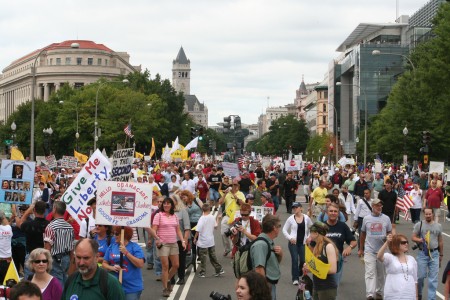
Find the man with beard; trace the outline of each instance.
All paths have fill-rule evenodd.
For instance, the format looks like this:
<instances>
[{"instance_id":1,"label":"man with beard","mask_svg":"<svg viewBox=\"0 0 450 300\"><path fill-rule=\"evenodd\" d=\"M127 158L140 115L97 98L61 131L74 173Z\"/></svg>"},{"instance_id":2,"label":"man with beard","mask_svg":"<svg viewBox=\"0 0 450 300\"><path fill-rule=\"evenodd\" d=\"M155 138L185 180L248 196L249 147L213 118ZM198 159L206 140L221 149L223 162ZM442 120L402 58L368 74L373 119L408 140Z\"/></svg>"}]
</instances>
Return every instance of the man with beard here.
<instances>
[{"instance_id":1,"label":"man with beard","mask_svg":"<svg viewBox=\"0 0 450 300\"><path fill-rule=\"evenodd\" d=\"M112 275L103 269L98 267L97 262L99 245L94 239L83 239L78 241L75 247L75 258L78 271L72 274L66 282L61 299L114 299L125 299L123 290L118 280Z\"/></svg>"}]
</instances>

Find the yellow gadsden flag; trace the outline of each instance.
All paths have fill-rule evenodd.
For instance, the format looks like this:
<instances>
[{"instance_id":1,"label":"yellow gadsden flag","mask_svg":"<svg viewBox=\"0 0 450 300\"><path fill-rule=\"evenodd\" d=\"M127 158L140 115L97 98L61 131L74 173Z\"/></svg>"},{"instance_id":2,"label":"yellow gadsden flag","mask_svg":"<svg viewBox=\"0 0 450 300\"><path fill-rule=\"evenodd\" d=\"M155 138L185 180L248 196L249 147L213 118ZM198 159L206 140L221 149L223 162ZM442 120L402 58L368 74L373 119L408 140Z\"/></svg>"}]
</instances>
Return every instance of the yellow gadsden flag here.
<instances>
[{"instance_id":1,"label":"yellow gadsden flag","mask_svg":"<svg viewBox=\"0 0 450 300\"><path fill-rule=\"evenodd\" d=\"M24 160L24 157L21 151L16 147L12 147L11 150L11 160Z\"/></svg>"},{"instance_id":2,"label":"yellow gadsden flag","mask_svg":"<svg viewBox=\"0 0 450 300\"><path fill-rule=\"evenodd\" d=\"M18 273L13 260L11 258L11 261L9 265L8 269L3 282L3 285L6 285L6 281L10 279L12 279L16 280L17 284L19 282L19 278Z\"/></svg>"},{"instance_id":3,"label":"yellow gadsden flag","mask_svg":"<svg viewBox=\"0 0 450 300\"><path fill-rule=\"evenodd\" d=\"M144 154L140 153L136 151L135 152L135 158L144 159Z\"/></svg>"},{"instance_id":4,"label":"yellow gadsden flag","mask_svg":"<svg viewBox=\"0 0 450 300\"><path fill-rule=\"evenodd\" d=\"M150 158L150 160L155 153L155 149L156 151L155 145L154 138L152 138L152 145L151 149L150 154L149 153Z\"/></svg>"},{"instance_id":5,"label":"yellow gadsden flag","mask_svg":"<svg viewBox=\"0 0 450 300\"><path fill-rule=\"evenodd\" d=\"M76 157L80 163L86 163L88 160L88 156L78 152L75 149L74 152L74 157Z\"/></svg>"},{"instance_id":6,"label":"yellow gadsden flag","mask_svg":"<svg viewBox=\"0 0 450 300\"><path fill-rule=\"evenodd\" d=\"M328 272L330 268L330 264L326 264L313 255L311 251L308 246L305 246L305 261L309 270L316 276L321 279L326 279Z\"/></svg>"}]
</instances>

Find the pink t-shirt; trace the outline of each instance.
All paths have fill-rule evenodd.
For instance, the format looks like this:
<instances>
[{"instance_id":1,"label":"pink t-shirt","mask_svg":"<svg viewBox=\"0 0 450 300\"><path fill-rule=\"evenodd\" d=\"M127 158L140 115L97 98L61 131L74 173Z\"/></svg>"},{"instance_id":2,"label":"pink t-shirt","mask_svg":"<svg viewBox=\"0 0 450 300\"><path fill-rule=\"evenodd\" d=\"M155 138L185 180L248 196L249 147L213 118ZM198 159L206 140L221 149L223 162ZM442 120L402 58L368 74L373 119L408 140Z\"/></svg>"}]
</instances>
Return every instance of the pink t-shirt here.
<instances>
[{"instance_id":1,"label":"pink t-shirt","mask_svg":"<svg viewBox=\"0 0 450 300\"><path fill-rule=\"evenodd\" d=\"M177 228L180 224L176 215L168 215L164 212L160 212L155 215L153 222L153 226L154 225L158 226L157 234L163 244L172 243L177 243Z\"/></svg>"}]
</instances>

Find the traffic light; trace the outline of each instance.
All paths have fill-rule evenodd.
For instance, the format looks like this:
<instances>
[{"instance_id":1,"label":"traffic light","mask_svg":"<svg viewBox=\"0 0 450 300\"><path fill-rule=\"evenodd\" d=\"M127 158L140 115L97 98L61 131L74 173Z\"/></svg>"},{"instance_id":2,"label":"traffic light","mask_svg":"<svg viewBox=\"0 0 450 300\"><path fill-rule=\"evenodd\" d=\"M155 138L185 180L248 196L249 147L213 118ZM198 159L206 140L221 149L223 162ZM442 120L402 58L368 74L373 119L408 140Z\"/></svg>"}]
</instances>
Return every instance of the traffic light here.
<instances>
[{"instance_id":1,"label":"traffic light","mask_svg":"<svg viewBox=\"0 0 450 300\"><path fill-rule=\"evenodd\" d=\"M195 137L197 136L197 131L195 127L191 127L190 129L191 133L191 138L192 140L196 138Z\"/></svg>"},{"instance_id":2,"label":"traffic light","mask_svg":"<svg viewBox=\"0 0 450 300\"><path fill-rule=\"evenodd\" d=\"M423 136L423 142L425 145L429 145L431 141L431 135L429 131L424 131L422 132Z\"/></svg>"},{"instance_id":3,"label":"traffic light","mask_svg":"<svg viewBox=\"0 0 450 300\"><path fill-rule=\"evenodd\" d=\"M228 131L231 127L231 118L229 115L228 117L224 117L224 122L223 124L224 132L228 132Z\"/></svg>"},{"instance_id":4,"label":"traffic light","mask_svg":"<svg viewBox=\"0 0 450 300\"><path fill-rule=\"evenodd\" d=\"M241 118L239 116L235 116L234 121L234 126L235 130L240 130L241 128Z\"/></svg>"},{"instance_id":5,"label":"traffic light","mask_svg":"<svg viewBox=\"0 0 450 300\"><path fill-rule=\"evenodd\" d=\"M198 136L201 137L204 135L204 128L202 127L201 126L198 130Z\"/></svg>"}]
</instances>

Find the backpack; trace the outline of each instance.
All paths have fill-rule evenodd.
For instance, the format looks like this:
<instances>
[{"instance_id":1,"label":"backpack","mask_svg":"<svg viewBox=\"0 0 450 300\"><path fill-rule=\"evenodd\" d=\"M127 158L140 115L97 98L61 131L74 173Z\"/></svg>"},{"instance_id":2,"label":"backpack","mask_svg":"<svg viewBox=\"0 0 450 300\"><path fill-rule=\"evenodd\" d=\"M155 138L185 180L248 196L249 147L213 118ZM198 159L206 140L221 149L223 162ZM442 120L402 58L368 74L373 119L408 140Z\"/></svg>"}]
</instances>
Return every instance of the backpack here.
<instances>
[{"instance_id":1,"label":"backpack","mask_svg":"<svg viewBox=\"0 0 450 300\"><path fill-rule=\"evenodd\" d=\"M233 268L235 277L239 279L243 275L253 269L253 265L250 251L251 247L255 242L263 240L267 245L269 251L268 252L266 258L266 264L270 257L272 250L270 249L270 245L268 241L261 237L255 238L255 240L240 247L233 257Z\"/></svg>"},{"instance_id":2,"label":"backpack","mask_svg":"<svg viewBox=\"0 0 450 300\"><path fill-rule=\"evenodd\" d=\"M100 267L99 268L100 276L99 280L99 284L101 292L104 297L104 299L108 299L108 271ZM77 277L77 276L81 274L77 271L70 275L64 285L64 290L67 290L70 285Z\"/></svg>"}]
</instances>

